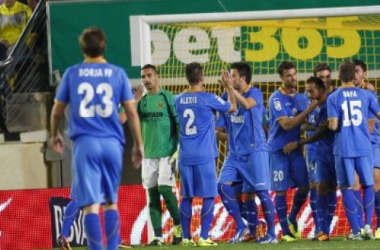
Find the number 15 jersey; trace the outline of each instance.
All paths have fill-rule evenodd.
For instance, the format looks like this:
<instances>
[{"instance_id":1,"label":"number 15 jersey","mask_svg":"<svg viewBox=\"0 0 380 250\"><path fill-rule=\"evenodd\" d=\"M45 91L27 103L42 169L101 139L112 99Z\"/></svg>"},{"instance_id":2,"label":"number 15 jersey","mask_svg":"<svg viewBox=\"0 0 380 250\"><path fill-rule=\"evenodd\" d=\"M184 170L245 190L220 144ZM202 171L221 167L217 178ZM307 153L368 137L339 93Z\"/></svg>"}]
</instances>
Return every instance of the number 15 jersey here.
<instances>
[{"instance_id":1,"label":"number 15 jersey","mask_svg":"<svg viewBox=\"0 0 380 250\"><path fill-rule=\"evenodd\" d=\"M175 104L178 116L180 131L180 140L179 163L183 165L199 165L214 161L218 155L215 132L215 118L214 113L217 111L226 112L230 109L231 105L230 103L225 101L215 94L207 93L202 91L196 92L192 92L188 91L181 94L176 97Z\"/></svg>"},{"instance_id":2,"label":"number 15 jersey","mask_svg":"<svg viewBox=\"0 0 380 250\"><path fill-rule=\"evenodd\" d=\"M351 158L365 156L373 153L369 135L368 126L368 119L374 119L379 111L379 108L373 95L368 91L353 87L341 87L329 96L327 100L328 118L338 118L338 128L335 134L334 151L334 155Z\"/></svg>"},{"instance_id":3,"label":"number 15 jersey","mask_svg":"<svg viewBox=\"0 0 380 250\"><path fill-rule=\"evenodd\" d=\"M70 139L75 140L78 136L85 135L100 137L114 137L124 144L125 140L123 129L118 116L118 105L126 101L133 101L134 99L129 81L125 72L122 68L116 66L108 63L81 63L67 69L62 79L55 99L64 103L70 103L69 129Z\"/></svg>"}]
</instances>

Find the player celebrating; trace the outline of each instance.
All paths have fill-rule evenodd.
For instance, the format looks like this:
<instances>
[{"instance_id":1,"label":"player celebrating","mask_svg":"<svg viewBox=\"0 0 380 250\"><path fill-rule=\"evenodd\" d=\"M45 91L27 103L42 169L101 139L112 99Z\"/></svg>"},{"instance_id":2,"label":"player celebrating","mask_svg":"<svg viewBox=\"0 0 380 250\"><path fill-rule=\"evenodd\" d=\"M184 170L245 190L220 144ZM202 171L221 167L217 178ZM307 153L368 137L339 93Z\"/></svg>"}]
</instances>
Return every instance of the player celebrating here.
<instances>
[{"instance_id":1,"label":"player celebrating","mask_svg":"<svg viewBox=\"0 0 380 250\"><path fill-rule=\"evenodd\" d=\"M231 75L226 72L224 72L222 81L228 81L223 85L230 85L232 81L235 90L234 94L238 104L238 110L230 114L226 114L226 124L228 136L229 152L221 170L218 182L218 191L226 208L235 220L237 227L236 233L231 242L234 243L242 241L249 232L240 216L240 210L238 202L235 198L235 193L234 189L231 185L235 182L243 181L243 191L246 196L247 219L251 235L256 238L257 215L258 213L255 201L255 192L258 196L262 205L265 218L268 226L267 235L259 240L258 238L258 243L277 243L277 239L274 228L274 206L268 192L269 188L269 167L268 148L262 123L265 110L262 92L258 89L250 86L251 76L251 67L245 62L236 62L231 65Z\"/></svg>"},{"instance_id":2,"label":"player celebrating","mask_svg":"<svg viewBox=\"0 0 380 250\"><path fill-rule=\"evenodd\" d=\"M336 131L334 150L338 183L341 189L345 211L352 230L349 239L354 240L362 240L362 236L359 234L360 230L357 217L357 211L352 187L354 183L355 175L355 171L358 175L363 188L364 198L364 203L368 208L368 212L371 208L373 214L373 205L374 193L372 189L374 184L373 175L373 162L371 152L368 148L372 148L368 128L367 120L374 118L374 114L380 115L376 100L369 92L356 88L354 84L355 76L355 64L351 62L344 62L340 65L339 72L339 77L342 82L342 87L329 96L327 101L329 124L329 128Z\"/></svg>"},{"instance_id":3,"label":"player celebrating","mask_svg":"<svg viewBox=\"0 0 380 250\"><path fill-rule=\"evenodd\" d=\"M214 198L217 194L215 157L217 157L217 152L214 119L214 111L227 112L234 112L237 108L232 85L224 85L228 93L229 102L224 101L219 97L213 94L204 92L203 87L204 82L203 69L199 63L194 62L186 65L186 78L189 83L189 90L177 96L175 103L178 115L180 131L179 168L181 177L182 197L180 208L181 223L183 228L183 244L186 246L194 246L196 245L191 238L190 227L192 215L192 201L195 196L203 198L203 204L201 212L201 228L200 237L198 243L199 246L214 246L218 245L208 237L208 232L212 222L214 206Z\"/></svg>"},{"instance_id":4,"label":"player celebrating","mask_svg":"<svg viewBox=\"0 0 380 250\"><path fill-rule=\"evenodd\" d=\"M159 84L159 76L155 66L148 64L142 67L141 73L142 81L147 91L147 95L142 97L144 86L139 86L136 91L135 96L136 101L138 101L137 110L140 116L145 155L142 166L142 178L144 187L148 190L150 216L154 231L155 238L149 245L162 245L162 212L160 196L162 196L169 211L173 219L174 228L173 231L173 244L176 245L180 243L182 239L182 232L177 199L171 188L175 185L175 178L173 169L170 163L171 159L177 148L177 133L178 121L177 114L174 107L174 101L173 94L161 88Z\"/></svg>"},{"instance_id":5,"label":"player celebrating","mask_svg":"<svg viewBox=\"0 0 380 250\"><path fill-rule=\"evenodd\" d=\"M315 143L317 149L316 156L316 170L315 181L317 184L317 208L319 224L318 233L313 240L318 241L328 241L329 239L330 227L329 208L331 197L336 197L335 193L336 187L336 179L333 150L334 137L334 133L328 129L327 118L327 107L326 100L328 95L328 91L325 87L324 83L320 78L314 77L310 77L307 81L306 90L310 99L319 101L319 106L318 111L315 115L315 120L317 128L315 132L304 139L302 139L297 142L288 143L284 148L284 152L287 153L306 144ZM332 212L333 216L335 211Z\"/></svg>"},{"instance_id":6,"label":"player celebrating","mask_svg":"<svg viewBox=\"0 0 380 250\"><path fill-rule=\"evenodd\" d=\"M73 192L77 199L77 206L83 209L85 215L84 224L90 250L98 250L103 249L101 228L99 214L100 204L104 204L105 231L107 238L107 249L116 250L120 241L119 218L117 207L117 195L121 174L123 146L125 142L123 131L118 115L118 104L123 103L128 118L128 122L135 142L132 153L132 162L135 167L140 166L143 155L143 147L140 132L140 122L134 104L134 99L129 81L124 70L107 62L103 56L106 46L105 36L102 30L95 28L84 29L80 39L80 44L84 57L84 62L67 69L64 75L57 94L51 117L51 131L54 151L62 152L62 138L58 132L58 124L66 105L70 103L70 114L69 125L70 137L73 141L74 173L74 179Z\"/></svg>"},{"instance_id":7,"label":"player celebrating","mask_svg":"<svg viewBox=\"0 0 380 250\"><path fill-rule=\"evenodd\" d=\"M375 192L375 209L377 217L377 229L375 232L375 238L380 240L380 173L379 132L379 123L378 119L374 119L369 123L370 135L372 146L374 165L374 174L375 184L374 188ZM377 94L373 85L365 82L367 74L367 67L366 63L358 59L354 59L353 61L355 65L355 85L360 88L368 90L375 98L377 102ZM359 217L363 217L363 201L361 197L360 184L357 177L353 188L357 202L357 205ZM371 227L372 213L365 210L366 224L362 230L363 236L367 239L374 239ZM364 225L360 225L362 229Z\"/></svg>"},{"instance_id":8,"label":"player celebrating","mask_svg":"<svg viewBox=\"0 0 380 250\"><path fill-rule=\"evenodd\" d=\"M278 71L283 85L269 97L269 115L270 129L268 143L271 148L270 161L272 184L272 188L276 193L276 208L282 231L282 240L289 242L295 240L295 237L300 237L296 219L298 213L305 202L309 191L309 184L306 164L301 150L295 150L288 154L283 153L283 148L287 143L292 142L299 141L300 137L300 126L311 112L317 107L317 101L312 101L306 109L307 101L303 94L296 93L297 83L297 72L292 62L284 61L279 66ZM298 189L295 195L292 209L288 219L287 214L286 193L288 188L291 187L291 181Z\"/></svg>"}]
</instances>

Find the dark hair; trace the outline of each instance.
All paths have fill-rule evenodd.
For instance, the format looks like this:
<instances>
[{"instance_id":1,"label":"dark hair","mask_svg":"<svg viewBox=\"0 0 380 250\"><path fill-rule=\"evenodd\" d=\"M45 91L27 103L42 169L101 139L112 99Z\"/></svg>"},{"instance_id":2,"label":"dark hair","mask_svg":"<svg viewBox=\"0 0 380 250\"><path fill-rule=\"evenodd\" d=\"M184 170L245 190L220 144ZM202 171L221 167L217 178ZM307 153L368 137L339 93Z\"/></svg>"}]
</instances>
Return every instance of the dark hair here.
<instances>
[{"instance_id":1,"label":"dark hair","mask_svg":"<svg viewBox=\"0 0 380 250\"><path fill-rule=\"evenodd\" d=\"M157 74L157 69L154 65L150 64L146 64L140 69L142 70L149 69L153 69Z\"/></svg>"},{"instance_id":2,"label":"dark hair","mask_svg":"<svg viewBox=\"0 0 380 250\"><path fill-rule=\"evenodd\" d=\"M320 78L313 76L312 76L308 78L306 82L308 84L314 83L318 89L324 89L325 87L324 83Z\"/></svg>"},{"instance_id":3,"label":"dark hair","mask_svg":"<svg viewBox=\"0 0 380 250\"><path fill-rule=\"evenodd\" d=\"M85 55L89 56L90 57L97 57L103 55L105 51L106 45L106 38L104 32L99 28L95 27L91 27L83 30L82 34L79 38L79 42L81 49Z\"/></svg>"},{"instance_id":4,"label":"dark hair","mask_svg":"<svg viewBox=\"0 0 380 250\"><path fill-rule=\"evenodd\" d=\"M186 65L186 78L190 84L191 86L200 82L203 76L203 68L200 63L196 62L192 62L192 63Z\"/></svg>"},{"instance_id":5,"label":"dark hair","mask_svg":"<svg viewBox=\"0 0 380 250\"><path fill-rule=\"evenodd\" d=\"M295 68L294 64L290 61L284 61L282 62L281 62L278 68L278 72L280 76L282 76L285 70L289 70L294 68L295 70Z\"/></svg>"},{"instance_id":6,"label":"dark hair","mask_svg":"<svg viewBox=\"0 0 380 250\"><path fill-rule=\"evenodd\" d=\"M231 69L236 69L239 73L240 77L241 77L245 76L245 80L248 85L251 81L252 77L252 72L251 68L248 63L241 61L239 62L235 62L231 64Z\"/></svg>"},{"instance_id":7,"label":"dark hair","mask_svg":"<svg viewBox=\"0 0 380 250\"><path fill-rule=\"evenodd\" d=\"M340 64L339 71L339 79L343 82L349 82L354 80L355 78L355 65L353 62L349 61L345 61Z\"/></svg>"},{"instance_id":8,"label":"dark hair","mask_svg":"<svg viewBox=\"0 0 380 250\"><path fill-rule=\"evenodd\" d=\"M353 64L354 62L355 66L360 66L363 70L365 73L367 70L367 66L365 62L361 60L357 59L353 59Z\"/></svg>"},{"instance_id":9,"label":"dark hair","mask_svg":"<svg viewBox=\"0 0 380 250\"><path fill-rule=\"evenodd\" d=\"M331 72L332 71L330 67L327 63L319 63L314 69L314 76L315 76L318 74L316 73L324 70L328 70L331 74Z\"/></svg>"}]
</instances>

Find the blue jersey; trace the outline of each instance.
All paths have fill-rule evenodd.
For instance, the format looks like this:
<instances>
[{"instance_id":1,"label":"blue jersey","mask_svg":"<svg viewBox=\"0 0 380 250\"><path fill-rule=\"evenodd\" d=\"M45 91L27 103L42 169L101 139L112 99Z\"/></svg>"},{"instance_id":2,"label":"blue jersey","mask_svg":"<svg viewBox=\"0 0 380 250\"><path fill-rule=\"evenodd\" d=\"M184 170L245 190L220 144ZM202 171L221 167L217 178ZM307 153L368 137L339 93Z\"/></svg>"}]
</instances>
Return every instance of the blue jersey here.
<instances>
[{"instance_id":1,"label":"blue jersey","mask_svg":"<svg viewBox=\"0 0 380 250\"><path fill-rule=\"evenodd\" d=\"M360 157L372 154L370 138L367 119L374 119L375 115L380 111L374 96L370 92L353 87L342 87L330 95L327 100L328 118L338 118L338 128L335 133L334 154L341 157Z\"/></svg>"},{"instance_id":2,"label":"blue jersey","mask_svg":"<svg viewBox=\"0 0 380 250\"><path fill-rule=\"evenodd\" d=\"M285 145L290 142L298 141L300 138L300 125L296 126L292 129L288 131L284 130L279 123L278 120L285 117L292 118L296 116L307 108L308 101L304 95L297 93L293 96L288 95L280 88L271 95L269 99L269 117L270 129L269 134L268 143L272 151L282 150Z\"/></svg>"},{"instance_id":3,"label":"blue jersey","mask_svg":"<svg viewBox=\"0 0 380 250\"><path fill-rule=\"evenodd\" d=\"M250 109L245 109L240 104L235 112L229 114L225 114L225 116L229 139L228 138L229 153L233 153L235 155L248 155L255 151L259 151L268 150L268 148L263 127L263 119L266 113L264 105L262 92L258 88L250 87L248 91L241 95L245 98L250 98L255 99L256 105ZM224 94L222 98L226 99L228 95Z\"/></svg>"},{"instance_id":4,"label":"blue jersey","mask_svg":"<svg viewBox=\"0 0 380 250\"><path fill-rule=\"evenodd\" d=\"M223 113L228 111L232 107L230 103L225 101L216 95L201 91L203 92L185 92L177 96L175 104L178 115L180 130L180 146L179 163L185 165L195 165L204 164L208 162L214 161L217 156L217 149L215 131L215 125L214 114L217 110Z\"/></svg>"},{"instance_id":5,"label":"blue jersey","mask_svg":"<svg viewBox=\"0 0 380 250\"><path fill-rule=\"evenodd\" d=\"M372 132L371 134L370 132L370 139L373 144L379 144L380 140L379 139L379 121L376 117L376 120L374 128ZM378 102L378 99L376 91L367 90L375 97L375 101ZM366 89L367 84L363 84L363 89Z\"/></svg>"},{"instance_id":6,"label":"blue jersey","mask_svg":"<svg viewBox=\"0 0 380 250\"><path fill-rule=\"evenodd\" d=\"M63 77L55 99L61 102L70 104L69 129L70 138L74 140L82 135L87 135L95 137L116 137L121 143L125 143L125 139L123 129L118 114L118 108L120 103L127 101L133 101L134 99L128 77L123 69L114 65L107 63L81 63L67 69Z\"/></svg>"},{"instance_id":7,"label":"blue jersey","mask_svg":"<svg viewBox=\"0 0 380 250\"><path fill-rule=\"evenodd\" d=\"M317 149L317 142L313 142L315 143L310 143L305 145L306 152L307 156L307 159L314 160L316 159ZM318 106L314 111L309 114L307 118L309 124L313 125L313 126L317 127L316 118L316 116L319 110ZM315 133L315 131L306 131L306 137L310 137L311 135Z\"/></svg>"},{"instance_id":8,"label":"blue jersey","mask_svg":"<svg viewBox=\"0 0 380 250\"><path fill-rule=\"evenodd\" d=\"M328 129L325 133L323 137L317 142L317 146L318 150L317 154L320 155L332 155L334 144L335 132L332 131ZM325 102L319 106L318 112L316 115L316 125L317 127L321 124L326 122L328 120L327 107L327 102Z\"/></svg>"}]
</instances>

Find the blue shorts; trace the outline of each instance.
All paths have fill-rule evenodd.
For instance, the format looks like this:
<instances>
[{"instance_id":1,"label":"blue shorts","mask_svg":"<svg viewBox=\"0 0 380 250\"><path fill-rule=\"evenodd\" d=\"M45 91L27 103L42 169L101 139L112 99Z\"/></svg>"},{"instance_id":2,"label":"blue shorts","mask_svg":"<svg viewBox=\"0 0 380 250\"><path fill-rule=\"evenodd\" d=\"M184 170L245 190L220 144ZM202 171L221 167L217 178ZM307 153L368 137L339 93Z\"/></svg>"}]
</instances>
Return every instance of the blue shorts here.
<instances>
[{"instance_id":1,"label":"blue shorts","mask_svg":"<svg viewBox=\"0 0 380 250\"><path fill-rule=\"evenodd\" d=\"M344 158L337 156L335 156L336 167L336 171L338 183L339 187L349 187L354 185L355 181L355 171L358 175L361 184L365 186L369 186L374 184L373 171L373 162L372 155L367 155L369 156L365 156L353 158Z\"/></svg>"},{"instance_id":2,"label":"blue shorts","mask_svg":"<svg viewBox=\"0 0 380 250\"><path fill-rule=\"evenodd\" d=\"M269 159L267 151L256 151L251 154L246 156L239 156L231 154L228 155L224 163L219 176L218 183L227 183L243 181L243 189L242 189L244 193L251 193L257 191L269 190L270 186L269 175Z\"/></svg>"},{"instance_id":3,"label":"blue shorts","mask_svg":"<svg viewBox=\"0 0 380 250\"><path fill-rule=\"evenodd\" d=\"M81 136L76 138L73 144L73 162L74 171L73 190L72 192L77 200L78 207L84 207L92 204L117 203L118 189L121 177L123 152L123 146L117 138L96 138L88 136Z\"/></svg>"},{"instance_id":4,"label":"blue shorts","mask_svg":"<svg viewBox=\"0 0 380 250\"><path fill-rule=\"evenodd\" d=\"M336 185L337 181L336 175L335 164L335 158L333 154L331 153L327 153L323 154L319 154L317 159L316 162L316 176L315 181L316 183L323 182L330 182Z\"/></svg>"},{"instance_id":5,"label":"blue shorts","mask_svg":"<svg viewBox=\"0 0 380 250\"><path fill-rule=\"evenodd\" d=\"M179 165L181 183L182 197L197 197L208 198L217 197L216 169L216 165L214 161L208 163L199 165Z\"/></svg>"},{"instance_id":6,"label":"blue shorts","mask_svg":"<svg viewBox=\"0 0 380 250\"><path fill-rule=\"evenodd\" d=\"M374 162L374 167L376 168L380 168L380 159L379 144L375 143L372 143L372 147L373 153L372 157Z\"/></svg>"},{"instance_id":7,"label":"blue shorts","mask_svg":"<svg viewBox=\"0 0 380 250\"><path fill-rule=\"evenodd\" d=\"M306 154L306 162L309 179L310 184L311 183L316 182L316 174L317 176L316 169L316 158L315 156L311 157L310 156L309 154Z\"/></svg>"},{"instance_id":8,"label":"blue shorts","mask_svg":"<svg viewBox=\"0 0 380 250\"><path fill-rule=\"evenodd\" d=\"M294 187L309 187L309 182L308 173L305 159L301 151L298 149L293 151L289 154L285 154L281 151L271 152L270 157L270 169L272 185L272 191L285 191L289 188Z\"/></svg>"}]
</instances>

